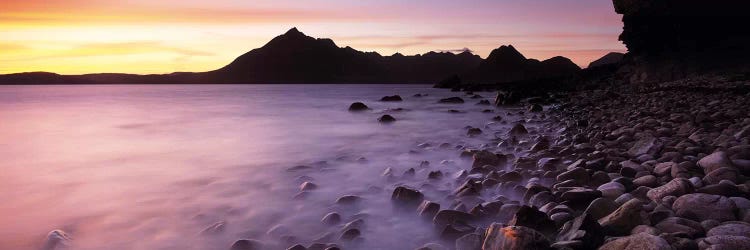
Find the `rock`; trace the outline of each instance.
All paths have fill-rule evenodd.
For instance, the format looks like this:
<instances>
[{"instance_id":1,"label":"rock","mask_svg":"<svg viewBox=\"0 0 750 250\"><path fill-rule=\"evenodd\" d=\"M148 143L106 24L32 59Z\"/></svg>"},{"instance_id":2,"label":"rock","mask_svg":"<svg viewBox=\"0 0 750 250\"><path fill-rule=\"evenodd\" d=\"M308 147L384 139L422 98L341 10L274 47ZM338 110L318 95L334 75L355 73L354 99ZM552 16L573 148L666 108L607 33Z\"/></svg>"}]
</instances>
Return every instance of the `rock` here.
<instances>
[{"instance_id":1,"label":"rock","mask_svg":"<svg viewBox=\"0 0 750 250\"><path fill-rule=\"evenodd\" d=\"M509 132L509 135L513 135L517 136L524 135L528 134L528 132L524 125L519 123L518 123L514 125Z\"/></svg>"},{"instance_id":2,"label":"rock","mask_svg":"<svg viewBox=\"0 0 750 250\"><path fill-rule=\"evenodd\" d=\"M440 209L440 204L433 202L425 200L423 200L421 204L418 206L417 211L418 215L421 217L429 219L433 219Z\"/></svg>"},{"instance_id":3,"label":"rock","mask_svg":"<svg viewBox=\"0 0 750 250\"><path fill-rule=\"evenodd\" d=\"M608 215L618 208L617 204L610 200L605 198L598 198L593 201L590 204L584 212L590 215L590 217L596 220L600 219Z\"/></svg>"},{"instance_id":4,"label":"rock","mask_svg":"<svg viewBox=\"0 0 750 250\"><path fill-rule=\"evenodd\" d=\"M444 240L450 241L454 241L459 238L473 232L477 229L464 223L455 223L453 224L449 224L443 227L443 228L440 232L440 238Z\"/></svg>"},{"instance_id":5,"label":"rock","mask_svg":"<svg viewBox=\"0 0 750 250\"><path fill-rule=\"evenodd\" d=\"M361 102L355 102L351 104L348 109L350 111L355 111L353 112L360 111L364 111L369 109L369 107L363 103Z\"/></svg>"},{"instance_id":6,"label":"rock","mask_svg":"<svg viewBox=\"0 0 750 250\"><path fill-rule=\"evenodd\" d=\"M709 184L718 184L720 181L725 180L731 181L733 183L737 183L741 182L743 178L739 170L734 168L724 167L720 167L710 172L703 178L703 182Z\"/></svg>"},{"instance_id":7,"label":"rock","mask_svg":"<svg viewBox=\"0 0 750 250\"><path fill-rule=\"evenodd\" d=\"M428 174L428 179L437 180L442 179L443 175L443 173L441 171L437 170L435 171L430 171Z\"/></svg>"},{"instance_id":8,"label":"rock","mask_svg":"<svg viewBox=\"0 0 750 250\"><path fill-rule=\"evenodd\" d=\"M656 151L660 150L656 138L651 136L646 136L635 142L635 144L628 150L628 154L633 157L637 157L641 155L648 154L652 154L656 153Z\"/></svg>"},{"instance_id":9,"label":"rock","mask_svg":"<svg viewBox=\"0 0 750 250\"><path fill-rule=\"evenodd\" d=\"M541 212L535 208L527 206L521 206L512 219L508 224L511 226L518 226L530 228L542 233L546 235L553 235L556 229L555 224L544 212Z\"/></svg>"},{"instance_id":10,"label":"rock","mask_svg":"<svg viewBox=\"0 0 750 250\"><path fill-rule=\"evenodd\" d=\"M694 191L690 181L682 178L675 178L666 184L656 188L651 189L647 192L647 196L652 200L656 202L660 202L663 197L670 196L680 196L684 194L690 193Z\"/></svg>"},{"instance_id":11,"label":"rock","mask_svg":"<svg viewBox=\"0 0 750 250\"><path fill-rule=\"evenodd\" d=\"M209 235L218 234L223 232L226 226L226 222L222 221L221 221L213 224L201 231L199 234L204 235Z\"/></svg>"},{"instance_id":12,"label":"rock","mask_svg":"<svg viewBox=\"0 0 750 250\"><path fill-rule=\"evenodd\" d=\"M70 244L71 238L67 233L62 230L57 229L53 230L47 234L46 240L44 244L40 250L59 250L64 249Z\"/></svg>"},{"instance_id":13,"label":"rock","mask_svg":"<svg viewBox=\"0 0 750 250\"><path fill-rule=\"evenodd\" d=\"M419 248L416 250L449 250L449 249L442 245L437 243L428 243Z\"/></svg>"},{"instance_id":14,"label":"rock","mask_svg":"<svg viewBox=\"0 0 750 250\"><path fill-rule=\"evenodd\" d=\"M362 199L358 196L352 195L346 195L341 197L336 200L336 204L343 205L352 205L357 203Z\"/></svg>"},{"instance_id":15,"label":"rock","mask_svg":"<svg viewBox=\"0 0 750 250\"><path fill-rule=\"evenodd\" d=\"M602 196L608 198L615 199L624 193L625 193L625 186L617 182L611 182L601 185L596 189L602 192Z\"/></svg>"},{"instance_id":16,"label":"rock","mask_svg":"<svg viewBox=\"0 0 750 250\"><path fill-rule=\"evenodd\" d=\"M389 102L402 101L403 99L398 95L395 95L391 96L385 96L380 99L380 101Z\"/></svg>"},{"instance_id":17,"label":"rock","mask_svg":"<svg viewBox=\"0 0 750 250\"><path fill-rule=\"evenodd\" d=\"M677 216L701 221L711 219L722 222L736 219L734 213L736 208L734 202L723 196L697 193L680 196L674 203L673 208Z\"/></svg>"},{"instance_id":18,"label":"rock","mask_svg":"<svg viewBox=\"0 0 750 250\"><path fill-rule=\"evenodd\" d=\"M636 186L654 187L658 185L658 180L656 176L650 175L646 175L637 178L633 180L633 184Z\"/></svg>"},{"instance_id":19,"label":"rock","mask_svg":"<svg viewBox=\"0 0 750 250\"><path fill-rule=\"evenodd\" d=\"M750 223L739 221L729 221L731 222L726 222L719 225L710 229L706 235L706 237L717 236L725 235L736 236L750 237Z\"/></svg>"},{"instance_id":20,"label":"rock","mask_svg":"<svg viewBox=\"0 0 750 250\"><path fill-rule=\"evenodd\" d=\"M718 151L711 154L700 159L697 163L698 166L704 169L704 173L709 173L720 168L735 168L732 162L725 151Z\"/></svg>"},{"instance_id":21,"label":"rock","mask_svg":"<svg viewBox=\"0 0 750 250\"><path fill-rule=\"evenodd\" d=\"M467 130L467 135L470 136L476 136L482 134L482 130L479 128L471 128Z\"/></svg>"},{"instance_id":22,"label":"rock","mask_svg":"<svg viewBox=\"0 0 750 250\"><path fill-rule=\"evenodd\" d=\"M598 220L600 224L604 229L605 234L618 236L628 234L636 225L645 224L645 215L643 209L643 203L637 199L633 199L628 201L610 214Z\"/></svg>"},{"instance_id":23,"label":"rock","mask_svg":"<svg viewBox=\"0 0 750 250\"><path fill-rule=\"evenodd\" d=\"M705 233L700 223L687 219L676 217L668 217L654 226L662 232L667 233L682 233L687 234L687 236L691 238L695 238Z\"/></svg>"},{"instance_id":24,"label":"rock","mask_svg":"<svg viewBox=\"0 0 750 250\"><path fill-rule=\"evenodd\" d=\"M465 212L454 210L440 210L435 216L432 222L436 225L442 226L459 222L468 222L473 219L473 215Z\"/></svg>"},{"instance_id":25,"label":"rock","mask_svg":"<svg viewBox=\"0 0 750 250\"><path fill-rule=\"evenodd\" d=\"M291 247L287 248L287 250L307 250L307 248L300 244L297 244Z\"/></svg>"},{"instance_id":26,"label":"rock","mask_svg":"<svg viewBox=\"0 0 750 250\"><path fill-rule=\"evenodd\" d=\"M537 104L534 104L530 106L528 110L530 112L541 112L543 111L543 107L541 105Z\"/></svg>"},{"instance_id":27,"label":"rock","mask_svg":"<svg viewBox=\"0 0 750 250\"><path fill-rule=\"evenodd\" d=\"M632 235L625 237L619 238L615 240L608 242L600 247L599 250L667 250L673 250L669 243L665 240L663 238L645 233L640 233L638 234Z\"/></svg>"},{"instance_id":28,"label":"rock","mask_svg":"<svg viewBox=\"0 0 750 250\"><path fill-rule=\"evenodd\" d=\"M576 188L578 189L574 189L564 192L559 198L564 201L568 201L575 204L579 204L583 205L588 204L592 201L602 196L602 191L580 188Z\"/></svg>"},{"instance_id":29,"label":"rock","mask_svg":"<svg viewBox=\"0 0 750 250\"><path fill-rule=\"evenodd\" d=\"M577 182L575 183L583 184L587 183L589 181L590 177L589 173L583 168L577 167L562 173L556 176L556 181L561 182L568 180L573 180Z\"/></svg>"},{"instance_id":30,"label":"rock","mask_svg":"<svg viewBox=\"0 0 750 250\"><path fill-rule=\"evenodd\" d=\"M327 225L335 225L340 223L341 221L341 217L338 213L334 212L333 212L326 214L321 220L321 222Z\"/></svg>"},{"instance_id":31,"label":"rock","mask_svg":"<svg viewBox=\"0 0 750 250\"><path fill-rule=\"evenodd\" d=\"M504 163L499 156L491 152L484 150L475 153L472 158L473 158L472 168L478 168L486 165L495 166L500 166Z\"/></svg>"},{"instance_id":32,"label":"rock","mask_svg":"<svg viewBox=\"0 0 750 250\"><path fill-rule=\"evenodd\" d=\"M479 105L491 105L490 101L488 100L481 100L476 104Z\"/></svg>"},{"instance_id":33,"label":"rock","mask_svg":"<svg viewBox=\"0 0 750 250\"><path fill-rule=\"evenodd\" d=\"M457 104L465 103L463 102L465 101L461 98L459 97L451 97L449 98L440 99L439 102L440 103Z\"/></svg>"},{"instance_id":34,"label":"rock","mask_svg":"<svg viewBox=\"0 0 750 250\"><path fill-rule=\"evenodd\" d=\"M699 240L698 244L700 249L722 250L729 250L750 249L750 238L741 236L721 235L719 236L713 236L704 238Z\"/></svg>"},{"instance_id":35,"label":"rock","mask_svg":"<svg viewBox=\"0 0 750 250\"><path fill-rule=\"evenodd\" d=\"M379 118L378 119L379 122L384 123L391 123L396 121L396 120L393 116L389 115L385 114L387 115L383 115Z\"/></svg>"},{"instance_id":36,"label":"rock","mask_svg":"<svg viewBox=\"0 0 750 250\"><path fill-rule=\"evenodd\" d=\"M595 249L603 243L604 239L603 229L596 220L596 219L585 213L565 223L559 231L557 238L557 242L564 241L579 241L583 244L580 249Z\"/></svg>"},{"instance_id":37,"label":"rock","mask_svg":"<svg viewBox=\"0 0 750 250\"><path fill-rule=\"evenodd\" d=\"M514 226L503 227L503 224L493 223L487 230L485 239L482 248L484 250L547 250L550 246L549 240L542 234L532 229L524 227Z\"/></svg>"},{"instance_id":38,"label":"rock","mask_svg":"<svg viewBox=\"0 0 750 250\"><path fill-rule=\"evenodd\" d=\"M300 185L300 191L309 191L317 189L318 186L316 184L309 182L305 182Z\"/></svg>"},{"instance_id":39,"label":"rock","mask_svg":"<svg viewBox=\"0 0 750 250\"><path fill-rule=\"evenodd\" d=\"M393 191L392 195L391 200L395 205L400 206L406 208L413 209L417 207L423 201L424 195L420 191L404 186L399 186Z\"/></svg>"},{"instance_id":40,"label":"rock","mask_svg":"<svg viewBox=\"0 0 750 250\"><path fill-rule=\"evenodd\" d=\"M259 250L264 249L264 244L259 241L251 239L243 239L235 241L232 245L231 244L230 250Z\"/></svg>"},{"instance_id":41,"label":"rock","mask_svg":"<svg viewBox=\"0 0 750 250\"><path fill-rule=\"evenodd\" d=\"M455 241L455 249L458 250L481 250L483 241L482 235L475 233L471 233L463 236L459 238Z\"/></svg>"},{"instance_id":42,"label":"rock","mask_svg":"<svg viewBox=\"0 0 750 250\"><path fill-rule=\"evenodd\" d=\"M345 241L349 241L353 240L361 235L361 233L358 229L354 228L346 230L340 237L340 240Z\"/></svg>"}]
</instances>

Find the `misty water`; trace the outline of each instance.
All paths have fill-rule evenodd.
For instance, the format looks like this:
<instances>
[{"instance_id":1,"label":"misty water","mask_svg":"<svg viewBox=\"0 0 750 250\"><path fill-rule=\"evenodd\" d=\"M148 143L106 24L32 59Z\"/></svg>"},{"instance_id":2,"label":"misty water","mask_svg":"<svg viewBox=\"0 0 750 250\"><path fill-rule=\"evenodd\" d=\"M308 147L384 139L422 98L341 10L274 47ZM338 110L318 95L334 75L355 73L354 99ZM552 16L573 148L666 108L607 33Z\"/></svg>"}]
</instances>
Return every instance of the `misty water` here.
<instances>
[{"instance_id":1,"label":"misty water","mask_svg":"<svg viewBox=\"0 0 750 250\"><path fill-rule=\"evenodd\" d=\"M322 237L324 242L338 242L344 223L363 218L362 239L345 247L351 249L413 249L429 242L440 242L431 223L418 218L415 211L397 212L391 206L391 193L396 185L405 184L422 190L427 198L449 208L451 204L447 197L459 184L450 176L469 167L472 162L460 159L458 146L477 148L492 141L494 132L508 131L508 124L492 123L492 117L501 114L509 120L515 119L504 110L476 104L480 99L472 99L463 93L434 89L424 85L100 85L94 86L0 86L0 249L38 249L44 244L46 236L53 229L65 230L71 238L69 249L227 249L236 239L249 238L261 240L274 248L285 248L301 242L305 246ZM332 226L321 224L321 218L330 211L342 214L342 223ZM363 199L350 207L334 203L343 195L357 195ZM359 113L347 112L348 105L356 101L365 102L372 110ZM467 101L463 104L438 104L438 99L459 95ZM427 173L439 169L447 175L440 181L427 181ZM384 113L392 114L398 121L388 125L378 123L377 118ZM466 126L481 127L486 133L476 137L466 136ZM403 102L378 102L382 96L395 94L405 97ZM306 180L319 187L300 196L300 186ZM395 179L380 176L388 167L392 167ZM415 177L401 176L409 167L416 170ZM416 93L427 94L423 97L411 97ZM493 94L479 92L487 99ZM493 108L494 113L481 112Z\"/></svg>"}]
</instances>

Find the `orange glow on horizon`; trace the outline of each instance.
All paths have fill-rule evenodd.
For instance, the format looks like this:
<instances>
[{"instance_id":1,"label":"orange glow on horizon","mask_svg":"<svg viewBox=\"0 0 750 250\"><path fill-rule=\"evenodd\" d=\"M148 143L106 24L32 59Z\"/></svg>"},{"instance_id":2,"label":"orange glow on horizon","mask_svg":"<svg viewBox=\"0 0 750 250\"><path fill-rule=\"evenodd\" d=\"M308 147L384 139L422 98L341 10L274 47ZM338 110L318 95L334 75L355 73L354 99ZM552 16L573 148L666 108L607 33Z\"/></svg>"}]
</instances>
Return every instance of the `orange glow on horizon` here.
<instances>
[{"instance_id":1,"label":"orange glow on horizon","mask_svg":"<svg viewBox=\"0 0 750 250\"><path fill-rule=\"evenodd\" d=\"M476 6L463 6L449 1L438 1L429 5L391 1L313 1L304 7L293 1L278 1L260 0L249 3L221 0L208 3L193 0L181 1L168 0L156 2L136 0L125 3L108 0L12 0L4 3L0 14L0 74L39 71L74 74L110 72L117 73L168 73L178 71L207 71L222 67L243 53L261 46L274 37L295 26L310 36L332 38L338 45L388 55L398 52L409 55L437 51L468 48L484 58L493 49L505 44L512 44L528 57L542 60L559 55L565 56L584 67L591 61L611 51L625 51L617 39L620 30L619 17L611 10L611 3L581 5L568 11L551 11L536 4L505 1L477 1ZM599 8L601 13L583 17L579 12L586 8Z\"/></svg>"}]
</instances>

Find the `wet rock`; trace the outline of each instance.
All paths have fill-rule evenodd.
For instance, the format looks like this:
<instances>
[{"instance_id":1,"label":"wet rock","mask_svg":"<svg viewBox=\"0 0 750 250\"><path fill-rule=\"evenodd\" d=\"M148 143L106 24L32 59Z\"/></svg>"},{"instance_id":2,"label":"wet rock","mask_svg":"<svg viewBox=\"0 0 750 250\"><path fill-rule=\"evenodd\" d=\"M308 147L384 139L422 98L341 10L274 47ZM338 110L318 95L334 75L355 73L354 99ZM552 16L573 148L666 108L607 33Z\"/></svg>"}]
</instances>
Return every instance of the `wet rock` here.
<instances>
[{"instance_id":1,"label":"wet rock","mask_svg":"<svg viewBox=\"0 0 750 250\"><path fill-rule=\"evenodd\" d=\"M458 250L481 250L483 241L482 235L475 233L471 233L463 236L459 238L455 241L455 249Z\"/></svg>"},{"instance_id":2,"label":"wet rock","mask_svg":"<svg viewBox=\"0 0 750 250\"><path fill-rule=\"evenodd\" d=\"M355 102L351 104L348 109L350 111L355 111L353 112L360 111L364 111L369 109L369 107L363 103L361 102Z\"/></svg>"},{"instance_id":3,"label":"wet rock","mask_svg":"<svg viewBox=\"0 0 750 250\"><path fill-rule=\"evenodd\" d=\"M395 95L391 96L385 96L380 99L380 101L389 102L403 101L403 99L398 95Z\"/></svg>"},{"instance_id":4,"label":"wet rock","mask_svg":"<svg viewBox=\"0 0 750 250\"><path fill-rule=\"evenodd\" d=\"M521 206L514 216L508 224L511 226L518 226L530 228L542 233L546 235L551 235L556 231L555 223L543 212L541 212L535 208L527 206Z\"/></svg>"},{"instance_id":5,"label":"wet rock","mask_svg":"<svg viewBox=\"0 0 750 250\"><path fill-rule=\"evenodd\" d=\"M70 246L71 238L67 233L62 230L56 229L58 230L53 230L47 234L46 240L44 244L41 249L44 250L58 250L65 249L69 244Z\"/></svg>"},{"instance_id":6,"label":"wet rock","mask_svg":"<svg viewBox=\"0 0 750 250\"><path fill-rule=\"evenodd\" d=\"M264 249L264 244L261 242L256 240L250 239L242 239L236 241L231 245L230 250L259 250Z\"/></svg>"},{"instance_id":7,"label":"wet rock","mask_svg":"<svg viewBox=\"0 0 750 250\"><path fill-rule=\"evenodd\" d=\"M443 178L443 173L441 171L437 170L436 171L432 171L428 173L428 179L438 180Z\"/></svg>"},{"instance_id":8,"label":"wet rock","mask_svg":"<svg viewBox=\"0 0 750 250\"><path fill-rule=\"evenodd\" d=\"M528 109L529 112L541 112L543 111L543 107L541 105L537 104L532 104Z\"/></svg>"},{"instance_id":9,"label":"wet rock","mask_svg":"<svg viewBox=\"0 0 750 250\"><path fill-rule=\"evenodd\" d=\"M341 197L336 200L336 204L343 205L352 205L357 203L360 202L361 198L359 196L353 195L346 195Z\"/></svg>"},{"instance_id":10,"label":"wet rock","mask_svg":"<svg viewBox=\"0 0 750 250\"><path fill-rule=\"evenodd\" d=\"M392 195L391 200L395 205L400 206L406 208L413 209L417 207L423 201L424 195L420 191L404 186L399 186L393 191Z\"/></svg>"},{"instance_id":11,"label":"wet rock","mask_svg":"<svg viewBox=\"0 0 750 250\"><path fill-rule=\"evenodd\" d=\"M720 167L710 172L704 177L702 181L707 184L718 184L721 180L726 180L730 181L734 183L740 183L743 179L742 175L741 175L740 171L734 168L724 167Z\"/></svg>"},{"instance_id":12,"label":"wet rock","mask_svg":"<svg viewBox=\"0 0 750 250\"><path fill-rule=\"evenodd\" d=\"M480 135L482 134L482 130L479 128L471 128L467 130L467 135L470 136L475 136Z\"/></svg>"},{"instance_id":13,"label":"wet rock","mask_svg":"<svg viewBox=\"0 0 750 250\"><path fill-rule=\"evenodd\" d=\"M616 182L610 182L602 185L597 188L598 191L601 191L603 197L614 199L615 199L621 195L626 192L625 186L620 183Z\"/></svg>"},{"instance_id":14,"label":"wet rock","mask_svg":"<svg viewBox=\"0 0 750 250\"><path fill-rule=\"evenodd\" d=\"M468 222L473 219L473 215L465 212L454 210L441 210L434 216L433 222L435 225L444 226L449 224L453 224L457 222Z\"/></svg>"},{"instance_id":15,"label":"wet rock","mask_svg":"<svg viewBox=\"0 0 750 250\"><path fill-rule=\"evenodd\" d=\"M286 249L289 250L307 250L307 248L300 244L297 244L288 248Z\"/></svg>"},{"instance_id":16,"label":"wet rock","mask_svg":"<svg viewBox=\"0 0 750 250\"><path fill-rule=\"evenodd\" d=\"M651 136L646 136L635 142L635 144L628 150L628 154L633 157L637 157L641 155L648 154L653 154L660 149L656 138Z\"/></svg>"},{"instance_id":17,"label":"wet rock","mask_svg":"<svg viewBox=\"0 0 750 250\"><path fill-rule=\"evenodd\" d=\"M475 228L470 226L467 224L458 222L460 223L449 224L443 227L443 228L440 232L440 238L444 240L450 241L454 241L459 238L475 231Z\"/></svg>"},{"instance_id":18,"label":"wet rock","mask_svg":"<svg viewBox=\"0 0 750 250\"><path fill-rule=\"evenodd\" d=\"M741 236L720 235L718 236L713 236L704 238L698 241L699 249L725 250L746 249L750 249L750 238Z\"/></svg>"},{"instance_id":19,"label":"wet rock","mask_svg":"<svg viewBox=\"0 0 750 250\"><path fill-rule=\"evenodd\" d=\"M704 173L709 173L720 168L735 168L732 162L725 151L719 151L711 154L700 159L696 164L700 167L704 169Z\"/></svg>"},{"instance_id":20,"label":"wet rock","mask_svg":"<svg viewBox=\"0 0 750 250\"><path fill-rule=\"evenodd\" d=\"M625 237L619 238L615 240L608 242L600 247L599 250L627 250L631 249L644 250L672 250L672 248L667 241L660 237L644 233L637 234Z\"/></svg>"},{"instance_id":21,"label":"wet rock","mask_svg":"<svg viewBox=\"0 0 750 250\"><path fill-rule=\"evenodd\" d=\"M379 118L378 119L379 122L384 123L391 123L396 121L396 120L393 116L389 115L385 114L387 115L383 115Z\"/></svg>"},{"instance_id":22,"label":"wet rock","mask_svg":"<svg viewBox=\"0 0 750 250\"><path fill-rule=\"evenodd\" d=\"M560 182L568 180L572 180L576 182L577 183L584 184L588 182L590 178L589 174L584 168L576 167L560 174L556 177L556 181Z\"/></svg>"},{"instance_id":23,"label":"wet rock","mask_svg":"<svg viewBox=\"0 0 750 250\"><path fill-rule=\"evenodd\" d=\"M550 241L542 234L530 228L517 226L511 226L505 227L501 224L493 223L487 230L485 239L482 248L484 250L547 250L550 246Z\"/></svg>"},{"instance_id":24,"label":"wet rock","mask_svg":"<svg viewBox=\"0 0 750 250\"><path fill-rule=\"evenodd\" d=\"M436 243L428 243L417 249L415 250L448 250L448 248L440 244Z\"/></svg>"},{"instance_id":25,"label":"wet rock","mask_svg":"<svg viewBox=\"0 0 750 250\"><path fill-rule=\"evenodd\" d=\"M322 218L321 222L324 224L329 225L335 225L340 223L342 219L340 215L339 214L335 212L332 212L327 214Z\"/></svg>"},{"instance_id":26,"label":"wet rock","mask_svg":"<svg viewBox=\"0 0 750 250\"><path fill-rule=\"evenodd\" d=\"M440 209L440 204L433 202L425 200L417 207L417 212L420 217L429 219L433 219Z\"/></svg>"},{"instance_id":27,"label":"wet rock","mask_svg":"<svg viewBox=\"0 0 750 250\"><path fill-rule=\"evenodd\" d=\"M439 102L440 103L457 104L465 103L463 102L465 101L461 98L459 97L451 97L449 98L440 99Z\"/></svg>"},{"instance_id":28,"label":"wet rock","mask_svg":"<svg viewBox=\"0 0 750 250\"><path fill-rule=\"evenodd\" d=\"M473 158L472 168L478 168L486 165L495 166L500 166L505 163L502 158L497 155L493 153L488 151L483 150L475 153L474 154L472 158Z\"/></svg>"},{"instance_id":29,"label":"wet rock","mask_svg":"<svg viewBox=\"0 0 750 250\"><path fill-rule=\"evenodd\" d=\"M585 213L589 214L593 219L597 220L602 218L608 215L618 208L617 204L610 200L605 198L598 198L591 202L589 206L586 208Z\"/></svg>"},{"instance_id":30,"label":"wet rock","mask_svg":"<svg viewBox=\"0 0 750 250\"><path fill-rule=\"evenodd\" d=\"M523 124L518 123L514 125L509 132L509 135L513 135L517 136L524 135L528 134L528 131Z\"/></svg>"},{"instance_id":31,"label":"wet rock","mask_svg":"<svg viewBox=\"0 0 750 250\"><path fill-rule=\"evenodd\" d=\"M645 224L645 215L643 209L643 203L635 198L627 202L610 214L598 220L599 224L604 228L604 232L608 235L614 235L616 236L628 234L634 227L641 224Z\"/></svg>"},{"instance_id":32,"label":"wet rock","mask_svg":"<svg viewBox=\"0 0 750 250\"><path fill-rule=\"evenodd\" d=\"M736 206L731 200L723 196L697 193L680 196L674 203L673 208L677 216L701 221L711 219L719 221L727 221L736 219L734 213Z\"/></svg>"},{"instance_id":33,"label":"wet rock","mask_svg":"<svg viewBox=\"0 0 750 250\"><path fill-rule=\"evenodd\" d=\"M656 176L650 175L646 175L637 178L633 180L633 184L636 186L656 187L658 184L658 180Z\"/></svg>"},{"instance_id":34,"label":"wet rock","mask_svg":"<svg viewBox=\"0 0 750 250\"><path fill-rule=\"evenodd\" d=\"M726 222L719 225L710 229L706 235L706 237L726 235L737 236L750 237L750 223L739 221L729 221L731 222Z\"/></svg>"},{"instance_id":35,"label":"wet rock","mask_svg":"<svg viewBox=\"0 0 750 250\"><path fill-rule=\"evenodd\" d=\"M305 182L300 185L300 191L309 191L317 189L319 187L315 184L310 182Z\"/></svg>"},{"instance_id":36,"label":"wet rock","mask_svg":"<svg viewBox=\"0 0 750 250\"><path fill-rule=\"evenodd\" d=\"M576 249L595 249L603 243L605 235L603 234L603 230L595 218L591 217L591 215L585 213L565 223L559 231L557 238L557 242L564 241L580 241L581 243L580 248Z\"/></svg>"},{"instance_id":37,"label":"wet rock","mask_svg":"<svg viewBox=\"0 0 750 250\"><path fill-rule=\"evenodd\" d=\"M687 219L676 217L668 217L654 226L662 232L667 233L682 233L686 235L691 238L695 238L699 236L704 234L703 228L700 223Z\"/></svg>"},{"instance_id":38,"label":"wet rock","mask_svg":"<svg viewBox=\"0 0 750 250\"><path fill-rule=\"evenodd\" d=\"M354 228L346 230L340 237L340 240L345 241L351 241L360 236L361 234L360 230L359 230L355 228Z\"/></svg>"},{"instance_id":39,"label":"wet rock","mask_svg":"<svg viewBox=\"0 0 750 250\"><path fill-rule=\"evenodd\" d=\"M200 232L201 235L211 235L218 234L224 232L224 230L226 226L226 222L222 221L218 222L217 222L211 225Z\"/></svg>"},{"instance_id":40,"label":"wet rock","mask_svg":"<svg viewBox=\"0 0 750 250\"><path fill-rule=\"evenodd\" d=\"M491 105L490 101L488 100L481 100L476 104L479 105Z\"/></svg>"},{"instance_id":41,"label":"wet rock","mask_svg":"<svg viewBox=\"0 0 750 250\"><path fill-rule=\"evenodd\" d=\"M579 204L583 205L588 204L592 201L602 196L602 191L580 188L570 190L563 193L559 198L564 201L568 201L572 203Z\"/></svg>"},{"instance_id":42,"label":"wet rock","mask_svg":"<svg viewBox=\"0 0 750 250\"><path fill-rule=\"evenodd\" d=\"M651 189L647 192L647 196L652 200L656 202L660 202L663 197L670 196L681 196L681 195L693 192L693 188L691 184L688 180L681 178L675 178L666 184L656 188Z\"/></svg>"}]
</instances>

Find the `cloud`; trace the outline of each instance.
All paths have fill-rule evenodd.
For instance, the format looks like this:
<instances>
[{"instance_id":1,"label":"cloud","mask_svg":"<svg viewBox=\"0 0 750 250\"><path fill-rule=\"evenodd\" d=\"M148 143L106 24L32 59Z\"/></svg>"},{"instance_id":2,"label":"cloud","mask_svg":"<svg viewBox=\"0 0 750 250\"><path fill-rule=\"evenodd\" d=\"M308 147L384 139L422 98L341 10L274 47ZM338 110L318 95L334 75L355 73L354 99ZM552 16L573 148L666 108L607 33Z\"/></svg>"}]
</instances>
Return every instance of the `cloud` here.
<instances>
[{"instance_id":1,"label":"cloud","mask_svg":"<svg viewBox=\"0 0 750 250\"><path fill-rule=\"evenodd\" d=\"M205 56L214 56L214 53L204 51L189 49L166 45L160 42L144 41L136 42L102 43L75 44L68 49L60 50L37 50L34 56L27 56L17 59L23 61L30 61L44 59L66 58L79 57L125 55L170 52L184 57Z\"/></svg>"},{"instance_id":2,"label":"cloud","mask_svg":"<svg viewBox=\"0 0 750 250\"><path fill-rule=\"evenodd\" d=\"M440 50L436 50L436 52L446 52L457 53L461 53L466 52L473 53L475 52L468 48L464 48L460 49L454 49Z\"/></svg>"}]
</instances>

